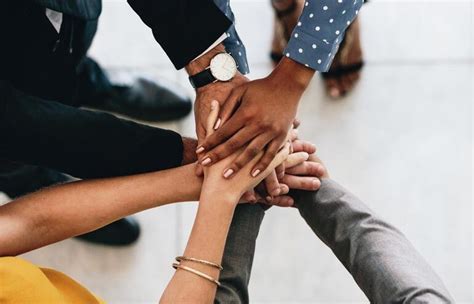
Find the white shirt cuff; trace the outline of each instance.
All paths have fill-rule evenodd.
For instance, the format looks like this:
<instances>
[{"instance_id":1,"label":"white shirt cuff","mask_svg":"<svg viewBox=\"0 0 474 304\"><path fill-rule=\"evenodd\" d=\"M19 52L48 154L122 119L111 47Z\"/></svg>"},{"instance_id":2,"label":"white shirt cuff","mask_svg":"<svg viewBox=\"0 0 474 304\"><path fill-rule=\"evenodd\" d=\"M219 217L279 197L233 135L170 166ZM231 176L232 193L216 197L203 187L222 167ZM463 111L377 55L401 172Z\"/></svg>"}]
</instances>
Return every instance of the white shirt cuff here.
<instances>
[{"instance_id":1,"label":"white shirt cuff","mask_svg":"<svg viewBox=\"0 0 474 304\"><path fill-rule=\"evenodd\" d=\"M221 43L228 37L227 33L224 32L211 46L198 56L192 60L195 60L199 58L210 51L210 50L214 48Z\"/></svg>"}]
</instances>

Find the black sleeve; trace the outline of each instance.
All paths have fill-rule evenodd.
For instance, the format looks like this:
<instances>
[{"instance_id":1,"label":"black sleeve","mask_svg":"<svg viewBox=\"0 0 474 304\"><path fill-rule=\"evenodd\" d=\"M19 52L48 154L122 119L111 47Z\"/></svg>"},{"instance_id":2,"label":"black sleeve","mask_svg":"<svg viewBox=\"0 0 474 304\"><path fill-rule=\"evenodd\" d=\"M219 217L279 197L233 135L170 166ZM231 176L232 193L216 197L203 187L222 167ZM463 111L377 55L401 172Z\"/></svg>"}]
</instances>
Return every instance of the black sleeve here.
<instances>
[{"instance_id":1,"label":"black sleeve","mask_svg":"<svg viewBox=\"0 0 474 304\"><path fill-rule=\"evenodd\" d=\"M128 0L128 2L143 21L147 25L152 29L154 37L164 50L176 68L180 69L202 53L218 39L222 34L228 30L232 23L218 7L210 0Z\"/></svg>"},{"instance_id":2,"label":"black sleeve","mask_svg":"<svg viewBox=\"0 0 474 304\"><path fill-rule=\"evenodd\" d=\"M38 4L41 6L49 8L56 11L61 12L65 14L75 16L84 19L89 20L93 20L98 19L100 15L102 10L102 1L98 0L66 0L68 1L60 0L33 0L33 2Z\"/></svg>"},{"instance_id":3,"label":"black sleeve","mask_svg":"<svg viewBox=\"0 0 474 304\"><path fill-rule=\"evenodd\" d=\"M0 158L53 169L80 178L97 178L128 175L161 170L180 166L182 161L183 145L181 136L172 131L147 126L121 119L106 113L90 111L76 108L52 101L48 101L27 95L17 90L0 79Z\"/></svg>"}]
</instances>

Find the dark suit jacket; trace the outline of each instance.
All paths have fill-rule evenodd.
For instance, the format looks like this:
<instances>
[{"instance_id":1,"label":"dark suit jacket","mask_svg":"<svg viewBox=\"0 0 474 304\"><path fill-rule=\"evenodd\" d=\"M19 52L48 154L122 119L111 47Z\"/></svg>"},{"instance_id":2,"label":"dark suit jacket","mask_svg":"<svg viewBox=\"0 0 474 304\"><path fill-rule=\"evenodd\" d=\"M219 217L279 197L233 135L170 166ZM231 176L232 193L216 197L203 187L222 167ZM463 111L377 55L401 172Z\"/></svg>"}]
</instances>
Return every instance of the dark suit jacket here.
<instances>
[{"instance_id":1,"label":"dark suit jacket","mask_svg":"<svg viewBox=\"0 0 474 304\"><path fill-rule=\"evenodd\" d=\"M17 88L31 95L74 105L73 98L76 87L77 70L89 47L96 31L98 19L102 9L102 0L4 0L0 5L0 36L2 43L0 50L0 79L7 80ZM128 0L129 4L138 14L147 26L151 28L154 36L167 54L177 69L183 68L186 64L203 52L213 43L233 24L211 0ZM45 7L64 13L63 25L59 34L55 30L45 15Z\"/></svg>"},{"instance_id":2,"label":"dark suit jacket","mask_svg":"<svg viewBox=\"0 0 474 304\"><path fill-rule=\"evenodd\" d=\"M130 5L141 18L152 30L155 38L165 51L177 69L183 68L189 62L203 52L225 32L233 24L214 3L212 0L127 0ZM101 0L32 0L38 4L45 7L87 20L94 20L98 18L102 10Z\"/></svg>"}]
</instances>

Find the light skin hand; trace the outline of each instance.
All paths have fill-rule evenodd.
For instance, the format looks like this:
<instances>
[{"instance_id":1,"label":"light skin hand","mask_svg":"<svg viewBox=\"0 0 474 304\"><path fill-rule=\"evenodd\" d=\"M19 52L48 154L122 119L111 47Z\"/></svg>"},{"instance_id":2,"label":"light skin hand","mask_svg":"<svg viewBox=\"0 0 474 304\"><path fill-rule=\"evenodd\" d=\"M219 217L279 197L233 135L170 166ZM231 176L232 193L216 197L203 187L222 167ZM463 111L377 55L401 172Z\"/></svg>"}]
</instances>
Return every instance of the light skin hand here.
<instances>
[{"instance_id":1,"label":"light skin hand","mask_svg":"<svg viewBox=\"0 0 474 304\"><path fill-rule=\"evenodd\" d=\"M245 76L237 72L236 76L231 81L225 82L215 82L199 88L196 90L195 111L195 115L196 131L199 143L200 145L206 136L206 130L207 118L210 112L211 103L214 99L222 106L229 96L234 88L249 81ZM210 51L197 59L189 63L185 68L187 72L190 76L194 75L206 69L209 65L212 58L217 54L225 51L224 45L220 44Z\"/></svg>"},{"instance_id":2,"label":"light skin hand","mask_svg":"<svg viewBox=\"0 0 474 304\"><path fill-rule=\"evenodd\" d=\"M247 191L254 188L256 186L279 165L287 159L289 152L289 144L286 144L283 148L279 150L276 156L271 162L267 169L260 175L256 177L250 176L249 172L259 159L258 155L252 159L245 165L241 171L235 174L235 178L231 180L223 178L221 173L223 168L229 165L237 156L239 151L232 154L228 157L218 162L213 166L204 168L204 174L205 176L203 186L204 195L208 196L217 195L222 196L223 194L232 198L240 198ZM208 117L206 129L208 137L214 133L214 125L218 118L219 108L219 103L213 102L211 106L211 112ZM222 190L226 188L226 192Z\"/></svg>"},{"instance_id":3,"label":"light skin hand","mask_svg":"<svg viewBox=\"0 0 474 304\"><path fill-rule=\"evenodd\" d=\"M262 79L247 82L235 88L224 103L220 117L222 127L200 145L197 152L204 154L202 165L211 165L233 153L244 146L244 149L222 174L228 179L262 151L266 151L251 171L252 176L256 176L263 172L284 143L291 126L295 117L299 100L312 77L315 72L285 57L270 75Z\"/></svg>"},{"instance_id":4,"label":"light skin hand","mask_svg":"<svg viewBox=\"0 0 474 304\"><path fill-rule=\"evenodd\" d=\"M285 181L289 186L290 189L310 191L315 191L319 189L321 185L320 180L322 179L329 178L328 172L324 164L315 154L310 154L308 160L303 163L288 169L285 176L286 177ZM266 204L285 207L294 205L294 201L292 197L287 195L282 195L265 202Z\"/></svg>"}]
</instances>

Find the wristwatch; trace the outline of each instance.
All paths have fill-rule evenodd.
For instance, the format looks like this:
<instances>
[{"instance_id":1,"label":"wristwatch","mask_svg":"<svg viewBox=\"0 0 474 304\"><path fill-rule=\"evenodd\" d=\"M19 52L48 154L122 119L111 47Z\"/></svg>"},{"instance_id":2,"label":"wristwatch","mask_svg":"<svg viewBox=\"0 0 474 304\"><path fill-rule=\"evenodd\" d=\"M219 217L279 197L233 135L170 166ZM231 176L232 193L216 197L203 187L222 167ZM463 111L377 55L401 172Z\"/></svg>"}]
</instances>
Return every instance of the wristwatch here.
<instances>
[{"instance_id":1,"label":"wristwatch","mask_svg":"<svg viewBox=\"0 0 474 304\"><path fill-rule=\"evenodd\" d=\"M196 74L189 77L189 79L193 87L197 89L211 83L218 81L229 81L236 75L237 71L237 65L233 57L227 53L223 52L217 54L211 59L209 67L202 71Z\"/></svg>"}]
</instances>

